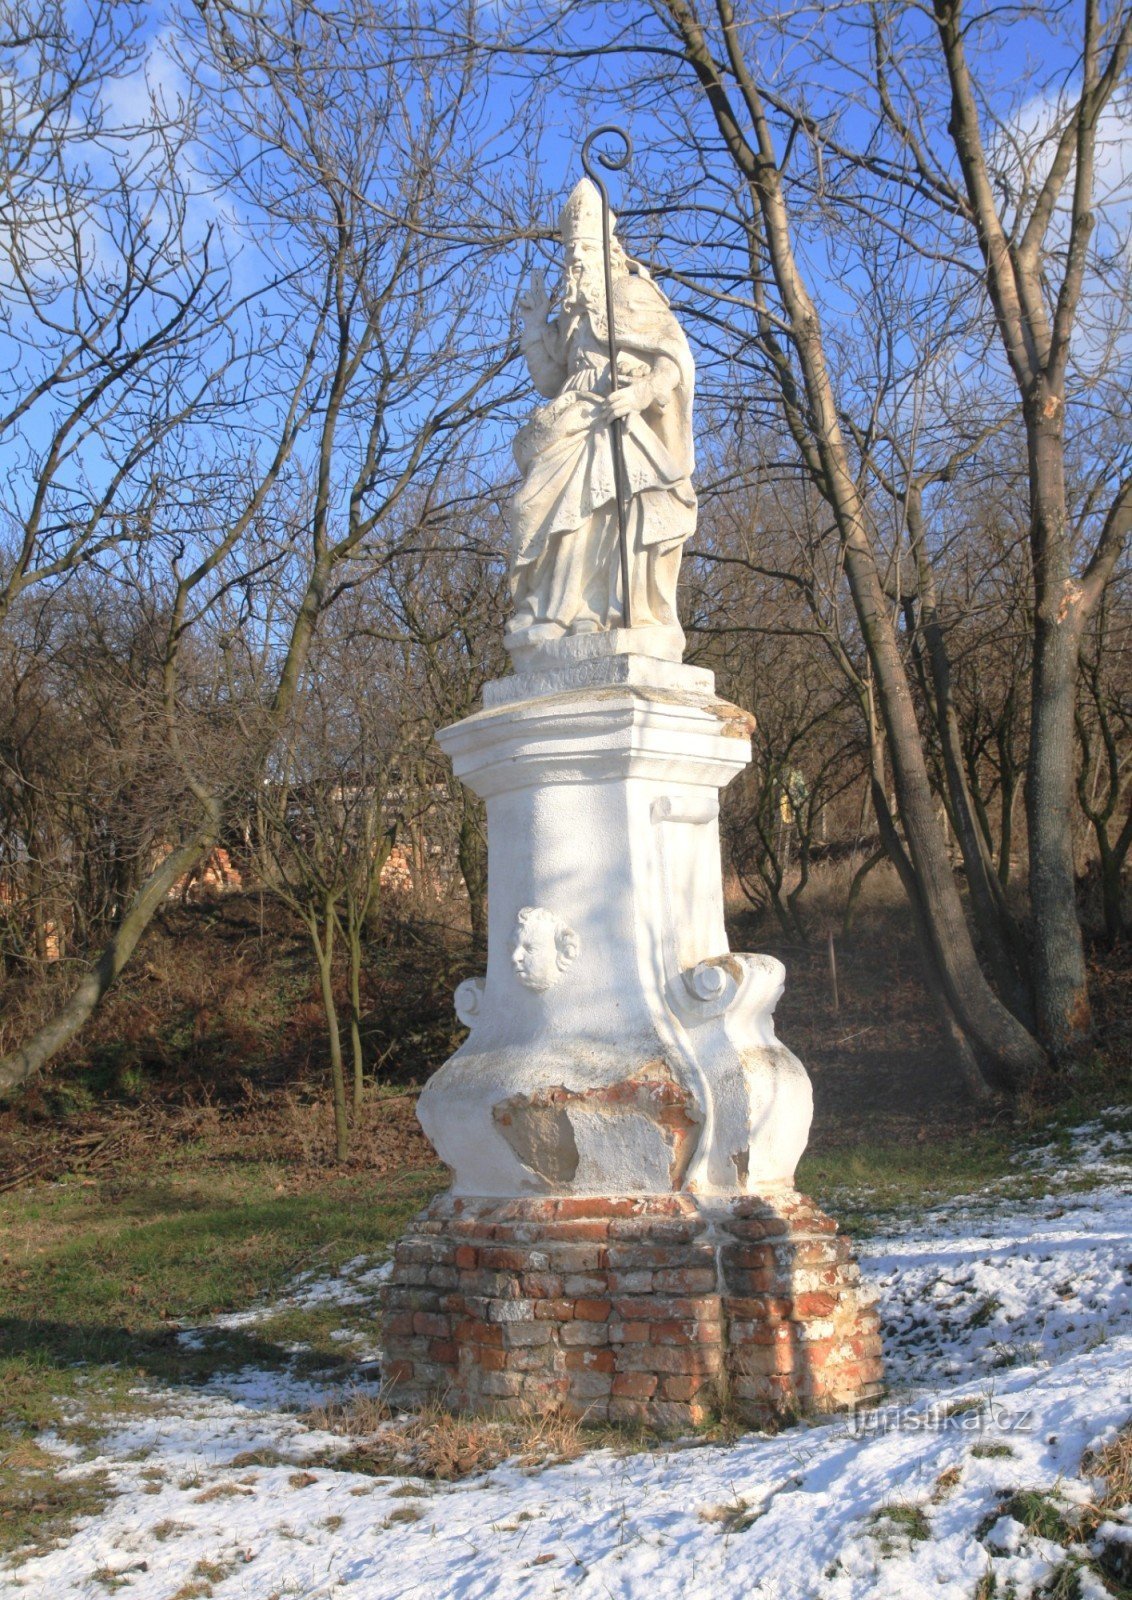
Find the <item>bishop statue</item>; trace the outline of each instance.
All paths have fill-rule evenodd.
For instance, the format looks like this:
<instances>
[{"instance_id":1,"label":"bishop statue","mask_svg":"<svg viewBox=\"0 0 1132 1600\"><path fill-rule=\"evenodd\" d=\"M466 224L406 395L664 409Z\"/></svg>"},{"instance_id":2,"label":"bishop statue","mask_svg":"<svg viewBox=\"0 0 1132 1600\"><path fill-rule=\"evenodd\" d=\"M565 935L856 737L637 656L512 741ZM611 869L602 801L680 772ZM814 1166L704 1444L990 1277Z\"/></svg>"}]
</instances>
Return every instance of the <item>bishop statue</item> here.
<instances>
[{"instance_id":1,"label":"bishop statue","mask_svg":"<svg viewBox=\"0 0 1132 1600\"><path fill-rule=\"evenodd\" d=\"M696 527L692 419L694 368L688 342L663 293L643 266L627 256L610 223L613 314L618 351L618 387L611 385L600 198L596 185L584 177L571 193L559 220L565 263L561 290L552 300L538 271L519 300L521 344L535 388L545 398L515 437L514 453L523 481L510 506L514 610L506 641L513 650L621 626L624 619L613 452L615 420L621 418L624 454L630 610L633 627L677 629L676 588L683 544Z\"/></svg>"}]
</instances>

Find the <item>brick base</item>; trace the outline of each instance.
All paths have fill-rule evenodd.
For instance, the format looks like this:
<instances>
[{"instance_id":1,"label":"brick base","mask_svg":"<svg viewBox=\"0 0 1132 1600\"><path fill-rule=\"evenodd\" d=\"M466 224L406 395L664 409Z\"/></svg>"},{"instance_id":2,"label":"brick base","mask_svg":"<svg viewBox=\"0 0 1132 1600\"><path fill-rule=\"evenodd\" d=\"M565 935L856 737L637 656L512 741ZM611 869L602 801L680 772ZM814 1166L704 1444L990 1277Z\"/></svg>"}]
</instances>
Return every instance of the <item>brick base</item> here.
<instances>
[{"instance_id":1,"label":"brick base","mask_svg":"<svg viewBox=\"0 0 1132 1600\"><path fill-rule=\"evenodd\" d=\"M878 1317L859 1288L859 1272L846 1239L810 1200L791 1189L766 1198L744 1197L708 1205L689 1195L468 1200L442 1196L412 1224L396 1248L394 1272L385 1290L384 1369L395 1399L406 1404L439 1395L453 1410L509 1410L554 1402L593 1421L640 1422L667 1429L696 1425L726 1406L754 1425L834 1410L877 1397L882 1387Z\"/></svg>"}]
</instances>

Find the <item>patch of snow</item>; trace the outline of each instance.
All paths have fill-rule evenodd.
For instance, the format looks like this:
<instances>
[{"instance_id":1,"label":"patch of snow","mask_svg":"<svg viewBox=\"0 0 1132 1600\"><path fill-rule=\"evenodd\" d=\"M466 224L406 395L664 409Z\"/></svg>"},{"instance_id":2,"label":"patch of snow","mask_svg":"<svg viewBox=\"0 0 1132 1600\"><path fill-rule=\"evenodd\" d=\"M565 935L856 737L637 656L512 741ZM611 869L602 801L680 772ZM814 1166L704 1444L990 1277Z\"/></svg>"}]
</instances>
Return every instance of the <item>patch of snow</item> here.
<instances>
[{"instance_id":1,"label":"patch of snow","mask_svg":"<svg viewBox=\"0 0 1132 1600\"><path fill-rule=\"evenodd\" d=\"M305 1425L295 1413L329 1396L314 1383L248 1368L192 1392L146 1389L148 1413L125 1421L90 1462L70 1458L63 1475L105 1469L119 1495L61 1548L11 1569L0 1580L0 1595L105 1600L107 1573L135 1600L168 1600L204 1560L227 1574L210 1582L217 1600L264 1600L274 1595L326 1600L546 1600L567 1590L579 1600L710 1600L721 1593L768 1600L969 1600L984 1573L1025 1600L1066 1560L1088 1556L1029 1533L1004 1507L1014 1492L1038 1490L1069 1509L1088 1502L1097 1485L1081 1477L1082 1455L1103 1445L1132 1414L1132 1212L1123 1162L1132 1140L1098 1123L1065 1147L1048 1146L1048 1195L1019 1202L989 1193L934 1207L927 1217L860 1247L862 1270L877 1291L892 1393L881 1410L717 1445L620 1454L605 1449L539 1472L510 1463L454 1485L368 1477L315 1464L343 1442ZM296 1305L353 1305L370 1295L384 1268L360 1257L335 1280L307 1274L259 1318ZM1071 1163L1099 1149L1113 1180L1086 1193L1065 1193L1081 1174ZM1131 1513L1116 1512L1097 1538L1132 1540ZM1100 1581L1083 1568L1077 1582L1084 1600L1103 1597Z\"/></svg>"},{"instance_id":2,"label":"patch of snow","mask_svg":"<svg viewBox=\"0 0 1132 1600\"><path fill-rule=\"evenodd\" d=\"M313 1310L326 1306L344 1308L373 1304L380 1285L388 1279L393 1269L392 1258L375 1263L372 1257L360 1256L345 1263L336 1274L319 1276L312 1269L297 1275L287 1290L277 1299L235 1312L217 1315L208 1326L225 1330L235 1330L253 1327L286 1312ZM183 1331L181 1338L190 1337L200 1332L196 1329Z\"/></svg>"},{"instance_id":3,"label":"patch of snow","mask_svg":"<svg viewBox=\"0 0 1132 1600\"><path fill-rule=\"evenodd\" d=\"M1066 1197L1055 1206L1046 1199L1001 1205L993 1215L957 1206L948 1226L937 1211L931 1236L880 1237L864 1242L859 1250L863 1272L878 1287L888 1382L897 1389L947 1376L959 1382L1017 1366L1033 1368L1095 1345L1132 1322L1132 1200L1118 1192L1104 1190Z\"/></svg>"},{"instance_id":4,"label":"patch of snow","mask_svg":"<svg viewBox=\"0 0 1132 1600\"><path fill-rule=\"evenodd\" d=\"M1026 1533L1025 1526L1012 1516L1004 1515L998 1519L984 1537L983 1541L988 1550L1001 1554L1010 1555L1018 1551L1025 1539Z\"/></svg>"}]
</instances>

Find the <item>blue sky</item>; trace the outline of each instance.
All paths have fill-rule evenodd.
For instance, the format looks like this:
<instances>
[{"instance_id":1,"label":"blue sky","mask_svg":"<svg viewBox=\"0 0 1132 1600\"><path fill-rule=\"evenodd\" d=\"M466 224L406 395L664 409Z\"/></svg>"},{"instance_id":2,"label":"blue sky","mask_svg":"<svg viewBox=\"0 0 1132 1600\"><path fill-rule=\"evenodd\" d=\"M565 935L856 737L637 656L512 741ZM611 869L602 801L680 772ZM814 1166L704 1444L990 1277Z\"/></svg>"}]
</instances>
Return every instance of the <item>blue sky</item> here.
<instances>
[{"instance_id":1,"label":"blue sky","mask_svg":"<svg viewBox=\"0 0 1132 1600\"><path fill-rule=\"evenodd\" d=\"M705 208L724 204L732 175L725 161L713 158L699 175L676 158L687 120L711 142L715 134L702 101L672 76L673 66L632 106L625 99L626 57L563 67L554 83L530 59L498 63L485 81L481 126L503 146L516 101L541 77L539 100L515 156L532 162L537 184L520 224L545 235L553 229L561 200L580 174L579 150L586 131L602 121L626 122L636 145L631 172L610 178L613 205L624 215L623 237L659 271L699 278L729 260L729 227ZM854 101L867 77L870 55L865 6L843 5L822 14L793 7L783 28L761 26L755 56L770 87L803 99L809 115L830 120L850 142L867 136L870 112ZM1075 84L1076 64L1068 35L1022 9L997 8L995 22L973 36L972 57L985 92L989 117L998 116L1005 131L1042 127L1057 89ZM813 203L798 207L798 248L823 314L845 400L862 407L869 401L869 289L860 237L843 225L831 241ZM282 258L262 243L241 199L209 188L203 152L192 212L197 239L211 223L227 237L236 294L252 296L251 315L271 319L282 312L268 285ZM152 92L171 104L187 88L170 46L170 10L152 5L145 10L145 58L106 95L111 116L127 123L144 115ZM997 349L949 339L945 313L937 311L933 337L940 383L980 394L1005 381ZM485 292L478 332L465 328L459 338L503 337L530 247L517 242L500 262ZM611 36L642 9L618 4L574 12L557 41L570 50ZM729 376L721 360L735 336L687 315L689 331L700 347L702 418L709 417L712 389ZM950 269L923 264L909 248L896 263L910 302L937 303ZM485 26L497 25L511 41L535 20L563 9L503 2L481 13ZM1105 183L1129 177L1129 125L1113 116L1106 126L1102 168ZM511 405L484 434L489 455L476 457L475 469L496 480L507 471L506 445L515 411ZM245 420L253 434L272 417L272 393L261 393ZM680 214L656 215L656 197L685 188ZM815 155L803 137L795 143L794 167L814 173ZM909 7L901 8L902 26L931 34L928 19ZM674 301L689 313L699 297L668 279ZM927 82L937 95L942 81L938 56L927 53ZM898 416L923 402L907 393L892 400ZM931 133L934 150L947 147L939 113ZM725 310L733 331L746 320L740 306ZM913 352L898 336L894 347L897 364ZM1127 199L1114 213L1120 226L1128 226ZM36 417L27 438L33 445L45 423ZM550 264L554 248L546 241L539 247ZM1109 304L1099 293L1096 310Z\"/></svg>"}]
</instances>

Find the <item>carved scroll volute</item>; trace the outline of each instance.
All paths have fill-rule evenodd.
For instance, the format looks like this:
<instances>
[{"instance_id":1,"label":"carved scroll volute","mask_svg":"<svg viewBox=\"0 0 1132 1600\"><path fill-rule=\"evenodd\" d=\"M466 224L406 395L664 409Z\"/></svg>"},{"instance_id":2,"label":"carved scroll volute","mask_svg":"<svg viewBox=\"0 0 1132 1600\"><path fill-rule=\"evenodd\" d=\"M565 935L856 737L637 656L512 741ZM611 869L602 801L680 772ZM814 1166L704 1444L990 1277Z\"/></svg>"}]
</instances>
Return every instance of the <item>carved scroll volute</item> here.
<instances>
[{"instance_id":1,"label":"carved scroll volute","mask_svg":"<svg viewBox=\"0 0 1132 1600\"><path fill-rule=\"evenodd\" d=\"M706 959L682 974L685 993L694 1002L689 1019L693 1023L739 1012L753 1021L758 1020L773 1035L773 1013L784 987L785 969L782 963L770 955L729 953L724 956Z\"/></svg>"},{"instance_id":2,"label":"carved scroll volute","mask_svg":"<svg viewBox=\"0 0 1132 1600\"><path fill-rule=\"evenodd\" d=\"M481 1009L485 984L485 980L481 975L464 980L455 991L453 999L455 1012L461 1024L471 1029L479 1015Z\"/></svg>"},{"instance_id":3,"label":"carved scroll volute","mask_svg":"<svg viewBox=\"0 0 1132 1600\"><path fill-rule=\"evenodd\" d=\"M747 976L743 961L731 953L722 957L706 959L683 973L684 984L689 994L705 1008L704 1014L714 1015L727 1010L734 1001Z\"/></svg>"}]
</instances>

